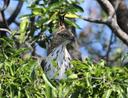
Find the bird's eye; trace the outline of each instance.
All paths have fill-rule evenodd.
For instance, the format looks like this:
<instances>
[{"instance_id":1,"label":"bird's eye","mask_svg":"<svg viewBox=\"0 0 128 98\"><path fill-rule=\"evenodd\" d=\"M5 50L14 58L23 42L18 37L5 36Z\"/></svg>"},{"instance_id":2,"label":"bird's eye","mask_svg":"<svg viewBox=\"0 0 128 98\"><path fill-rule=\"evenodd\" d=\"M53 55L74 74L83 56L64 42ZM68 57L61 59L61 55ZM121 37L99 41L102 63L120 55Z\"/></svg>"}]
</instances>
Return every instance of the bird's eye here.
<instances>
[{"instance_id":1,"label":"bird's eye","mask_svg":"<svg viewBox=\"0 0 128 98\"><path fill-rule=\"evenodd\" d=\"M58 34L64 38L69 36L66 34Z\"/></svg>"},{"instance_id":2,"label":"bird's eye","mask_svg":"<svg viewBox=\"0 0 128 98\"><path fill-rule=\"evenodd\" d=\"M66 37L63 33L62 37Z\"/></svg>"}]
</instances>

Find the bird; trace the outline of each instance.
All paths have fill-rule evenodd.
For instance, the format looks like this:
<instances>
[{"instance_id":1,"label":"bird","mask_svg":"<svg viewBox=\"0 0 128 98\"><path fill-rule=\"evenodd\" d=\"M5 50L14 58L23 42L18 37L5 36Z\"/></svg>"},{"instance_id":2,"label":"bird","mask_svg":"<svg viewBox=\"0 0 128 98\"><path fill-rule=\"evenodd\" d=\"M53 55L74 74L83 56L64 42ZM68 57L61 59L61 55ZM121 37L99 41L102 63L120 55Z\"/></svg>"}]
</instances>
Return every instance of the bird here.
<instances>
[{"instance_id":1,"label":"bird","mask_svg":"<svg viewBox=\"0 0 128 98\"><path fill-rule=\"evenodd\" d=\"M65 72L69 69L73 67L73 65L69 62L73 59L72 58L67 48L67 46L71 45L75 40L75 37L72 32L65 27L66 26L61 26L58 31L59 32L54 33L50 43L48 46L47 51L48 49L48 55L43 61L42 59L41 65L44 71L44 72L48 78L48 79L52 79L57 80L65 79L67 76Z\"/></svg>"}]
</instances>

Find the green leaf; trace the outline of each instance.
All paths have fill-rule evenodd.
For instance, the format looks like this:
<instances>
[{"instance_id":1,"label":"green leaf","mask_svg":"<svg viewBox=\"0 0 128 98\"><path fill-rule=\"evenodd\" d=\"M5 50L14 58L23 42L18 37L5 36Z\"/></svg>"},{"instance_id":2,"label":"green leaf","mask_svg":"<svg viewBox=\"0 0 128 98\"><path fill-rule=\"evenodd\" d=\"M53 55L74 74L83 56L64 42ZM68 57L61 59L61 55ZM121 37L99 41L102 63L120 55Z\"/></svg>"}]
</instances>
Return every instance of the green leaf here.
<instances>
[{"instance_id":1,"label":"green leaf","mask_svg":"<svg viewBox=\"0 0 128 98\"><path fill-rule=\"evenodd\" d=\"M84 12L84 10L81 6L74 4L73 3L73 7L79 12Z\"/></svg>"},{"instance_id":2,"label":"green leaf","mask_svg":"<svg viewBox=\"0 0 128 98\"><path fill-rule=\"evenodd\" d=\"M76 14L70 13L68 13L64 16L67 18L78 18L80 17Z\"/></svg>"},{"instance_id":3,"label":"green leaf","mask_svg":"<svg viewBox=\"0 0 128 98\"><path fill-rule=\"evenodd\" d=\"M20 24L20 28L19 33L20 31L20 38L19 36L20 43L23 43L26 37L25 36L28 24L29 24L29 20L25 17L23 17Z\"/></svg>"},{"instance_id":4,"label":"green leaf","mask_svg":"<svg viewBox=\"0 0 128 98\"><path fill-rule=\"evenodd\" d=\"M110 98L112 91L112 89L107 89L109 90L105 91L102 97L103 98Z\"/></svg>"},{"instance_id":5,"label":"green leaf","mask_svg":"<svg viewBox=\"0 0 128 98\"><path fill-rule=\"evenodd\" d=\"M50 18L51 21L55 21L53 20L57 19L58 12L56 12L53 14L52 15Z\"/></svg>"},{"instance_id":6,"label":"green leaf","mask_svg":"<svg viewBox=\"0 0 128 98\"><path fill-rule=\"evenodd\" d=\"M70 79L74 79L78 78L77 74L72 74L67 77Z\"/></svg>"},{"instance_id":7,"label":"green leaf","mask_svg":"<svg viewBox=\"0 0 128 98\"><path fill-rule=\"evenodd\" d=\"M49 81L44 73L43 74L43 78L46 84L48 84L53 90L57 90L56 89Z\"/></svg>"},{"instance_id":8,"label":"green leaf","mask_svg":"<svg viewBox=\"0 0 128 98\"><path fill-rule=\"evenodd\" d=\"M88 74L87 72L86 77L87 86L90 86L91 85L89 81L89 72Z\"/></svg>"},{"instance_id":9,"label":"green leaf","mask_svg":"<svg viewBox=\"0 0 128 98\"><path fill-rule=\"evenodd\" d=\"M67 19L63 20L69 25L74 27L80 29L79 25L76 24L76 23L69 19Z\"/></svg>"},{"instance_id":10,"label":"green leaf","mask_svg":"<svg viewBox=\"0 0 128 98\"><path fill-rule=\"evenodd\" d=\"M36 15L40 16L42 13L41 12L41 8L34 8L33 10L33 14Z\"/></svg>"}]
</instances>

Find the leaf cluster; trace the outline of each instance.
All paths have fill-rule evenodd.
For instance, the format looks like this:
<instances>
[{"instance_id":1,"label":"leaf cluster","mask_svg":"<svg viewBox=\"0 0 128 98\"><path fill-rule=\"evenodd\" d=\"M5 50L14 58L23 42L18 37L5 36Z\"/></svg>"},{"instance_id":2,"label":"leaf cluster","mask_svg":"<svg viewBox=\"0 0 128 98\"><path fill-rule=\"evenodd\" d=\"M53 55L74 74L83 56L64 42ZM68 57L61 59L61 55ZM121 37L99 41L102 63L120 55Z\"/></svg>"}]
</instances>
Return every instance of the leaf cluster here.
<instances>
[{"instance_id":1,"label":"leaf cluster","mask_svg":"<svg viewBox=\"0 0 128 98\"><path fill-rule=\"evenodd\" d=\"M78 17L74 15L78 12L83 12L83 11L82 7L79 6L80 2L81 1L73 0L52 0L48 2L47 0L46 1L44 0L44 1L40 3L39 1L38 3L40 4L36 4L37 2L34 2L30 7L31 10L32 8L32 15L31 13L30 17L36 17L36 21L35 24L37 28L40 28L45 31L46 30L50 30L50 29L54 30L54 29L58 28L58 24L61 22L63 22L70 26L78 27L79 26L68 18L77 18L75 17L79 18Z\"/></svg>"},{"instance_id":2,"label":"leaf cluster","mask_svg":"<svg viewBox=\"0 0 128 98\"><path fill-rule=\"evenodd\" d=\"M42 68L41 70L37 63L37 62L32 59L31 57L27 59L24 59L22 56L25 51L29 50L24 48L16 49L14 41L10 38L1 38L0 40L1 44L0 59L0 93L0 97L5 98L31 98L29 97L34 98L44 96L44 89L43 85L44 83L42 77Z\"/></svg>"},{"instance_id":3,"label":"leaf cluster","mask_svg":"<svg viewBox=\"0 0 128 98\"><path fill-rule=\"evenodd\" d=\"M98 62L100 63L95 64L90 61L91 60L87 60L83 62L79 61L74 61L72 62L74 66L73 69L69 70L68 74L70 74L68 80L69 85L72 89L72 98L107 98L127 98L128 94L128 75L128 69L127 67L115 66L111 67L105 66L105 62L103 61Z\"/></svg>"},{"instance_id":4,"label":"leaf cluster","mask_svg":"<svg viewBox=\"0 0 128 98\"><path fill-rule=\"evenodd\" d=\"M67 79L64 79L56 83L55 82L55 81L50 80L50 81L47 78L47 83L46 81L47 87L46 96L50 96L47 98L127 98L128 94L128 68L126 67L117 66L109 67L104 65L106 65L104 61L100 61L100 62L96 64L92 63L92 61L88 59L83 62L74 60L72 63L74 66L73 68L68 70L67 73ZM53 85L54 87L54 88L52 87ZM50 86L49 83L49 82L50 82Z\"/></svg>"},{"instance_id":5,"label":"leaf cluster","mask_svg":"<svg viewBox=\"0 0 128 98\"><path fill-rule=\"evenodd\" d=\"M5 98L3 97L10 98L127 98L128 94L128 68L126 67L115 66L111 67L105 66L106 65L104 61L100 61L99 63L92 63L92 61L88 59L84 61L79 61L75 60L71 62L74 66L73 68L68 70L67 73L67 78L60 81L49 80L41 68L35 60L31 57L24 59L21 55L29 49L20 48L22 49L16 49L14 41L9 38L1 38L0 40L1 44L1 48L0 55L1 59L0 60L0 73L1 71L0 78L0 97Z\"/></svg>"}]
</instances>

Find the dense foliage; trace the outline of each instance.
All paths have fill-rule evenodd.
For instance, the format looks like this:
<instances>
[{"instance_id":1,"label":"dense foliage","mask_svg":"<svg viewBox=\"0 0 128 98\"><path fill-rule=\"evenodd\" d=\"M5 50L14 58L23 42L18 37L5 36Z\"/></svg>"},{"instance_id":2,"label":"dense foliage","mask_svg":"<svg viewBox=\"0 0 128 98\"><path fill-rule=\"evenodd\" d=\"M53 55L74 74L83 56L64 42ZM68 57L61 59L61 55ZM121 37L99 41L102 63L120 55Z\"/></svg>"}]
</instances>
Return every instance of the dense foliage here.
<instances>
[{"instance_id":1,"label":"dense foliage","mask_svg":"<svg viewBox=\"0 0 128 98\"><path fill-rule=\"evenodd\" d=\"M36 62L30 58L26 59L23 59L22 56L23 53L29 49L18 49L18 51L15 47L15 44L13 40L9 38L1 38L0 41L2 42L1 46L0 57L0 73L1 71L0 78L0 96L3 98L3 97L8 98L23 98L32 96L33 98L38 97L44 96L43 95L43 91L44 89L42 83L43 85L42 75L42 71Z\"/></svg>"},{"instance_id":2,"label":"dense foliage","mask_svg":"<svg viewBox=\"0 0 128 98\"><path fill-rule=\"evenodd\" d=\"M1 46L0 57L1 57L0 64L0 73L1 71L0 78L0 95L2 98L6 97L7 98L26 98L24 97L31 98L102 98L126 98L128 95L128 68L126 67L121 67L117 66L111 67L106 67L104 61L100 61L99 63L95 64L90 61L92 60L86 60L82 62L80 61L71 61L74 66L72 69L67 71L67 75L68 75L67 79L61 81L57 83L51 80L49 81L46 77L42 70L37 61L34 60L30 57L25 60L25 59L21 58L23 52L27 51L29 49L21 49L17 50L16 51L14 41L9 38L0 38L3 43Z\"/></svg>"},{"instance_id":3,"label":"dense foliage","mask_svg":"<svg viewBox=\"0 0 128 98\"><path fill-rule=\"evenodd\" d=\"M75 79L72 80L68 83L71 83L73 87L72 86L73 94L73 98L78 98L79 95L79 98L84 98L86 96L88 98L126 98L128 95L127 89L128 87L128 78L127 72L128 74L128 69L125 67L113 66L115 67L109 67L105 66L105 62L103 61L98 62L100 63L94 64L88 60L85 60L85 62L75 61L73 63L75 67L71 70L76 73L78 74L72 74L75 75Z\"/></svg>"},{"instance_id":4,"label":"dense foliage","mask_svg":"<svg viewBox=\"0 0 128 98\"><path fill-rule=\"evenodd\" d=\"M89 59L85 59L84 61L73 60L72 63L74 67L67 71L67 78L63 80L57 82L53 80L48 80L43 71L38 61L34 56L37 56L32 52L36 52L35 47L37 44L43 47L40 40L44 39L45 33L46 32L52 33L58 29L59 23L64 22L69 28L73 27L78 28L80 27L70 18L77 18L79 17L75 14L84 10L79 6L78 0L44 0L40 3L41 0L35 0L29 8L31 9L32 13L28 15L22 16L22 20L20 23L19 30L9 33L8 36L4 36L0 38L0 94L0 98L127 98L128 94L128 68L123 66L112 66L108 67L108 66L104 60L98 61L96 64Z\"/></svg>"}]
</instances>

